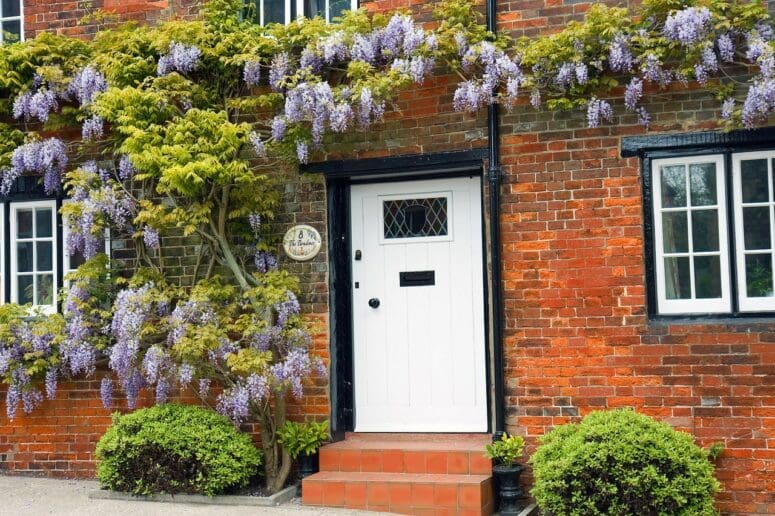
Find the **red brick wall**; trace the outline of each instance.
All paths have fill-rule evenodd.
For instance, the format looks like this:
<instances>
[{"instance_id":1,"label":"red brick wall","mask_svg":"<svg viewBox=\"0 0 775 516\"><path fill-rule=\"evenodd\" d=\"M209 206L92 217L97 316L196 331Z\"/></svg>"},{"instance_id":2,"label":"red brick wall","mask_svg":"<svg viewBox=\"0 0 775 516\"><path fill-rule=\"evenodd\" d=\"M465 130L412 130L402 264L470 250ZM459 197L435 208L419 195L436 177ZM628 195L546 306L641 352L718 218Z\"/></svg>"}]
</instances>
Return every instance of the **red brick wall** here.
<instances>
[{"instance_id":1,"label":"red brick wall","mask_svg":"<svg viewBox=\"0 0 775 516\"><path fill-rule=\"evenodd\" d=\"M41 32L46 31L76 36L91 36L104 26L117 22L132 21L151 23L171 17L192 18L198 13L201 6L201 0L23 0L25 38L31 38ZM103 13L108 16L98 22L93 14Z\"/></svg>"}]
</instances>

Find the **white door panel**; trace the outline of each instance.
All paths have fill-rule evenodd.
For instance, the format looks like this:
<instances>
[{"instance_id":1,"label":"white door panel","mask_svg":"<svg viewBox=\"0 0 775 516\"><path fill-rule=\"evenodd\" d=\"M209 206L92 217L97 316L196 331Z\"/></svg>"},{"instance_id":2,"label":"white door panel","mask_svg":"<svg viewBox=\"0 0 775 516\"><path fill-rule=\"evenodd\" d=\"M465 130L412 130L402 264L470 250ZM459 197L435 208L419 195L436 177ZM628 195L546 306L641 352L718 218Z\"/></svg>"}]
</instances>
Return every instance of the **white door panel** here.
<instances>
[{"instance_id":1,"label":"white door panel","mask_svg":"<svg viewBox=\"0 0 775 516\"><path fill-rule=\"evenodd\" d=\"M487 428L480 185L479 178L454 178L351 186L353 252L361 250L361 260L353 260L354 346L356 431L367 432L405 431L484 432ZM433 271L433 285L400 286L401 272ZM378 308L369 307L369 299L379 299Z\"/></svg>"}]
</instances>

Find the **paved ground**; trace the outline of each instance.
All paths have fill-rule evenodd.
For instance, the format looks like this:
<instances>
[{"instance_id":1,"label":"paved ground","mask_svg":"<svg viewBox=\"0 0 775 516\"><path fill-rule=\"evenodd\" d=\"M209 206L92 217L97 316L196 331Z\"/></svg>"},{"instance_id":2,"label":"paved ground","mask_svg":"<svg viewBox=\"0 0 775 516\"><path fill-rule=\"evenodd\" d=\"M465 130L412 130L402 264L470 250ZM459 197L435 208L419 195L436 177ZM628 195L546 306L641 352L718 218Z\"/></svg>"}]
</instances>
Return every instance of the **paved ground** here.
<instances>
[{"instance_id":1,"label":"paved ground","mask_svg":"<svg viewBox=\"0 0 775 516\"><path fill-rule=\"evenodd\" d=\"M302 507L297 500L272 508L236 506L207 506L187 504L134 501L92 500L87 497L89 492L98 489L98 484L93 481L57 480L0 475L0 516L35 516L39 515L78 516L153 516L184 515L191 516L218 515L239 516L243 515L300 516L342 516L375 515L359 511Z\"/></svg>"}]
</instances>

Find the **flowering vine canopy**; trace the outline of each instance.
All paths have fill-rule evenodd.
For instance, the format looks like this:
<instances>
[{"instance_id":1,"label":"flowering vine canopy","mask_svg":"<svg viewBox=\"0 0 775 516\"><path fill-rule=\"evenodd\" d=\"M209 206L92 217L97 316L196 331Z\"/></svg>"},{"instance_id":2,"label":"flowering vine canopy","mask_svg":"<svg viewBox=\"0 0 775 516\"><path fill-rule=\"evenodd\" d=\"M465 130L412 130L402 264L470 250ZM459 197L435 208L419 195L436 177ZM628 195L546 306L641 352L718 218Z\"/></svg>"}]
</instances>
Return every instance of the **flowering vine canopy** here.
<instances>
[{"instance_id":1,"label":"flowering vine canopy","mask_svg":"<svg viewBox=\"0 0 775 516\"><path fill-rule=\"evenodd\" d=\"M454 109L469 113L496 102L509 109L585 110L590 128L613 121L612 97L623 96L623 109L644 125L651 123L644 94L692 85L715 91L725 125L750 127L767 121L775 109L775 47L771 20L762 2L647 0L635 11L593 3L582 21L572 22L557 34L519 39L486 31L476 6L468 0L444 0L437 5L434 28L426 29L405 12L371 15L362 10L346 13L338 23L300 19L287 25L256 26L246 15L242 0L209 0L201 20L170 21L155 27L124 25L100 31L91 42L45 33L30 41L0 45L0 94L7 123L0 124L0 194L7 196L20 176L39 175L48 195L66 195L72 200L61 209L67 232L66 251L87 260L69 279L61 314L30 319L26 307L0 306L0 373L8 387L5 410L12 419L19 406L28 413L46 396L55 397L58 378L103 373L101 393L105 407L113 406L113 390L118 386L132 408L143 388L153 389L157 402L165 402L173 387L191 387L207 401L213 381L217 386L216 408L238 423L254 419L261 426L266 478L271 489L280 489L290 470L290 458L279 446L275 431L285 423L285 394L301 398L307 378L325 372L321 361L310 354L310 335L300 315L296 279L279 268L268 226L281 204L275 164L305 162L344 132L366 129L383 118L401 91L423 83L434 74L447 74L458 83L453 96ZM197 257L184 281L165 262L165 243L174 238L196 245ZM111 271L104 250L105 232L131 242L137 256L131 270ZM75 127L81 138L64 138Z\"/></svg>"}]
</instances>

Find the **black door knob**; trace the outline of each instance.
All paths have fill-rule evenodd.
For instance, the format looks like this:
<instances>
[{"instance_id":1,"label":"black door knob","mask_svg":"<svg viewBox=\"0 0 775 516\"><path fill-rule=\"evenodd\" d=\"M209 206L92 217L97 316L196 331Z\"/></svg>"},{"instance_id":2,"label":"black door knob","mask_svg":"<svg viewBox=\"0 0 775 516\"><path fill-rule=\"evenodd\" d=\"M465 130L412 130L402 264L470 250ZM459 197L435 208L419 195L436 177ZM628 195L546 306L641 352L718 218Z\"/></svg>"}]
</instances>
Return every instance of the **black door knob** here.
<instances>
[{"instance_id":1,"label":"black door knob","mask_svg":"<svg viewBox=\"0 0 775 516\"><path fill-rule=\"evenodd\" d=\"M368 303L370 307L375 309L379 307L380 305L380 300L377 298L372 298L370 299L369 299Z\"/></svg>"}]
</instances>

